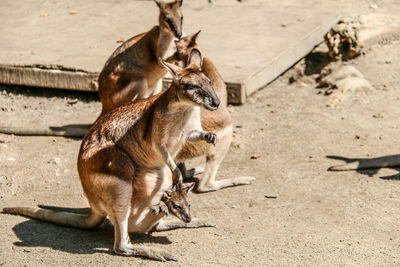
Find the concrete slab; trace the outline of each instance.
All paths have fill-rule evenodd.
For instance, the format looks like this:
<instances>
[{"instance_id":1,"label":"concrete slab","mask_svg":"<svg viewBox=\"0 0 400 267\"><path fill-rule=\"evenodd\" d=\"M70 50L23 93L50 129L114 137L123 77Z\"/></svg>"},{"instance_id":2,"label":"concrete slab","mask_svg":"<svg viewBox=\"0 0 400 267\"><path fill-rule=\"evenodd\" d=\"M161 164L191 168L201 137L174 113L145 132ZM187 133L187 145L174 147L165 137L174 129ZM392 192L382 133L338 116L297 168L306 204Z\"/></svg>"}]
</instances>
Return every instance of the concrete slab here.
<instances>
[{"instance_id":1,"label":"concrete slab","mask_svg":"<svg viewBox=\"0 0 400 267\"><path fill-rule=\"evenodd\" d=\"M120 45L116 42L120 38L127 39L132 36L148 30L157 23L158 9L152 1L94 0L81 1L77 0L62 1L53 0L1 0L0 8L0 83L27 85L92 91L96 90L96 78L104 63L114 50ZM292 0L274 1L249 0L243 3L235 1L215 1L211 4L206 1L184 1L184 31L189 34L202 30L199 42L206 56L214 62L228 85L230 103L244 103L246 97L271 81L309 52L317 44L323 40L323 35L339 18L335 15L312 8L316 1L296 1Z\"/></svg>"}]
</instances>

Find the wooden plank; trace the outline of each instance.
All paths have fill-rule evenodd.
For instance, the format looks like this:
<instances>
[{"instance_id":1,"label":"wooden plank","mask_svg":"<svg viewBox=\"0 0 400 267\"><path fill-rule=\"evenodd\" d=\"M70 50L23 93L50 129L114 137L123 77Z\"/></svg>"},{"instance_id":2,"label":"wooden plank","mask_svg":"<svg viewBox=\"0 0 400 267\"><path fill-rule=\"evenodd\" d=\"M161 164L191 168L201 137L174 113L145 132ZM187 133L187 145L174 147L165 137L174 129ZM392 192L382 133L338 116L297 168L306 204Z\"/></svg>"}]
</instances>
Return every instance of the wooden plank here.
<instances>
[{"instance_id":1,"label":"wooden plank","mask_svg":"<svg viewBox=\"0 0 400 267\"><path fill-rule=\"evenodd\" d=\"M245 85L246 96L250 95L272 81L281 74L291 67L302 58L308 54L315 46L323 41L324 34L329 31L329 29L339 21L339 15L336 14L329 17L323 22L307 33L302 39L298 40L292 44L286 49L250 75L243 81L244 87Z\"/></svg>"},{"instance_id":2,"label":"wooden plank","mask_svg":"<svg viewBox=\"0 0 400 267\"><path fill-rule=\"evenodd\" d=\"M231 104L244 104L246 99L246 88L243 84L226 82L227 89L228 103Z\"/></svg>"},{"instance_id":3,"label":"wooden plank","mask_svg":"<svg viewBox=\"0 0 400 267\"><path fill-rule=\"evenodd\" d=\"M88 91L96 92L98 88L97 80L98 76L98 73L90 73L80 70L70 70L56 69L48 67L45 68L36 66L14 66L0 65L0 82L6 84L32 86L39 87L63 89L69 90ZM228 102L232 104L240 104L244 103L246 94L242 85L233 83L227 83L228 97ZM170 78L163 78L163 87L164 89L168 88L171 82Z\"/></svg>"},{"instance_id":4,"label":"wooden plank","mask_svg":"<svg viewBox=\"0 0 400 267\"><path fill-rule=\"evenodd\" d=\"M14 66L0 65L0 82L6 84L22 85L31 86L63 89L89 91L97 91L97 73L90 73L79 70L68 70L60 68L56 69L51 67L41 68L37 66Z\"/></svg>"},{"instance_id":5,"label":"wooden plank","mask_svg":"<svg viewBox=\"0 0 400 267\"><path fill-rule=\"evenodd\" d=\"M78 0L60 1L44 0L39 2L34 0L2 0L0 7L0 15L2 19L0 41L0 83L5 83L78 90L96 91L96 77L101 70L105 61L119 45L116 40L120 38L127 39L136 34L147 31L157 23L158 10L153 1L140 1ZM247 96L266 85L304 56L317 44L323 40L323 34L336 22L331 17L332 8L314 9L315 2L311 0L298 1L294 0L270 1L249 0L245 1L216 1L211 4L202 0L185 1L182 8L184 15L184 31L189 34L202 30L198 41L205 55L212 60L227 84L229 103L238 104L244 103ZM335 6L334 0L323 1L324 6ZM68 12L72 8L78 10L78 14L72 15ZM55 64L72 67L51 68ZM37 66L51 66L43 69ZM39 16L43 13L48 16Z\"/></svg>"}]
</instances>

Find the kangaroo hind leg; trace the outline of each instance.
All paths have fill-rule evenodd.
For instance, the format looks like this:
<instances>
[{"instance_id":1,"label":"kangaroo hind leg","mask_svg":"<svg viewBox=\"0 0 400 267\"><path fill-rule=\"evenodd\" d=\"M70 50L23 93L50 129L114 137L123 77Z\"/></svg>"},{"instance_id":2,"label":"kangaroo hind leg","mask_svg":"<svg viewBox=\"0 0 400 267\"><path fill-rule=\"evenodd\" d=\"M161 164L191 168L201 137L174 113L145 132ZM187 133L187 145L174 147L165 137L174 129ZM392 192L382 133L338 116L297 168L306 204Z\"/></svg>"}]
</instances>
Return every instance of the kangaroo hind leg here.
<instances>
[{"instance_id":1,"label":"kangaroo hind leg","mask_svg":"<svg viewBox=\"0 0 400 267\"><path fill-rule=\"evenodd\" d=\"M113 249L116 254L127 256L139 256L161 261L176 260L175 257L165 250L136 245L132 244L129 235L129 222L131 215L132 198L135 198L134 192L132 184L135 180L134 174L139 172L134 170L133 163L125 152L113 148L106 151L101 158L102 161L112 163L110 164L101 164L102 167L107 166L106 170L103 169L103 173L107 173L107 176L102 176L100 181L98 179L96 184L102 188L102 193L101 198L105 200L102 204L114 227L114 245ZM124 168L116 167L114 166L124 166ZM94 195L94 193L88 195Z\"/></svg>"},{"instance_id":2,"label":"kangaroo hind leg","mask_svg":"<svg viewBox=\"0 0 400 267\"><path fill-rule=\"evenodd\" d=\"M216 175L220 165L226 154L229 148L231 141L231 131L222 131L222 134L218 135L218 141L215 147L210 147L210 148L206 156L206 162L203 174L197 186L196 190L200 193L214 191L229 187L241 185L247 185L251 183L256 178L247 176L230 178L216 181Z\"/></svg>"},{"instance_id":3,"label":"kangaroo hind leg","mask_svg":"<svg viewBox=\"0 0 400 267\"><path fill-rule=\"evenodd\" d=\"M190 223L186 223L180 220L174 219L172 220L160 220L157 224L151 231L152 232L157 232L166 231L183 228L192 228L211 227L215 227L214 223L203 220L197 219L193 219Z\"/></svg>"},{"instance_id":4,"label":"kangaroo hind leg","mask_svg":"<svg viewBox=\"0 0 400 267\"><path fill-rule=\"evenodd\" d=\"M204 171L204 166L198 166L190 169L186 169L186 166L184 162L178 164L178 167L181 172L183 176L184 180L189 180L193 179L195 175L202 174Z\"/></svg>"}]
</instances>

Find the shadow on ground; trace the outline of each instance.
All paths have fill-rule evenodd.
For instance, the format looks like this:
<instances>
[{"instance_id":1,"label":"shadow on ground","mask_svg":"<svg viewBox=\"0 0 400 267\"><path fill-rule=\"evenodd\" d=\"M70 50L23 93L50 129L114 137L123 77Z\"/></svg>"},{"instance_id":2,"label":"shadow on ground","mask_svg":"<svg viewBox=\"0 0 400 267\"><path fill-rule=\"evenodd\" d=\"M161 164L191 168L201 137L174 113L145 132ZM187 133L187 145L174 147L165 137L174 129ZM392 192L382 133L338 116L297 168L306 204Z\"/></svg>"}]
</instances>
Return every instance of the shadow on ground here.
<instances>
[{"instance_id":1,"label":"shadow on ground","mask_svg":"<svg viewBox=\"0 0 400 267\"><path fill-rule=\"evenodd\" d=\"M310 52L305 58L305 68L304 75L320 74L323 69L332 62L336 60L330 58L328 53L326 52Z\"/></svg>"},{"instance_id":2,"label":"shadow on ground","mask_svg":"<svg viewBox=\"0 0 400 267\"><path fill-rule=\"evenodd\" d=\"M0 84L0 89L4 95L6 93L27 96L32 96L49 98L53 98L55 97L59 98L72 99L70 100L77 99L80 101L85 102L99 101L98 93L96 92L75 91L71 90L62 90L50 88L24 86L10 85Z\"/></svg>"},{"instance_id":3,"label":"shadow on ground","mask_svg":"<svg viewBox=\"0 0 400 267\"><path fill-rule=\"evenodd\" d=\"M28 220L13 227L13 230L20 241L14 243L14 245L21 247L46 247L73 254L88 254L101 253L112 254L113 242L114 236L113 231L113 227L109 221L106 221L100 228L93 230L82 230L73 228L69 228L51 224L31 219ZM155 243L162 244L171 244L172 242L165 236L154 236L146 234L131 234L131 240L133 244L142 245Z\"/></svg>"},{"instance_id":4,"label":"shadow on ground","mask_svg":"<svg viewBox=\"0 0 400 267\"><path fill-rule=\"evenodd\" d=\"M380 177L381 179L390 180L400 180L400 155L390 155L381 157L371 158L349 158L341 156L328 155L327 158L338 160L341 160L345 162L345 164L332 166L328 168L328 171L349 171L354 170L361 174L366 175L372 177L378 173L381 168L389 168L398 171L398 173L394 175Z\"/></svg>"}]
</instances>

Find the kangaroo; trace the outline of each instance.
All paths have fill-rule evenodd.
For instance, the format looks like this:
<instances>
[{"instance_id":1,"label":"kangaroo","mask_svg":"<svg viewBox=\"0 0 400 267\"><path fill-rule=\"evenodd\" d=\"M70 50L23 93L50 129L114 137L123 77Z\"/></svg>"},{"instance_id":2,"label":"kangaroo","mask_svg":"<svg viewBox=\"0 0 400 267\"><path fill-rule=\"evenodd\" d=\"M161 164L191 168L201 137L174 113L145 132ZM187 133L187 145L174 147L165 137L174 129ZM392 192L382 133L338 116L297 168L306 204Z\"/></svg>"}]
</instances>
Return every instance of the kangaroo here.
<instances>
[{"instance_id":1,"label":"kangaroo","mask_svg":"<svg viewBox=\"0 0 400 267\"><path fill-rule=\"evenodd\" d=\"M179 182L171 189L166 190L161 199L161 202L152 206L152 211L154 215L159 215L162 211L165 215L169 215L169 211L171 212L182 221L188 223L191 221L190 208L191 206L188 201L187 198L188 193L193 189L195 183L189 183L183 184Z\"/></svg>"},{"instance_id":2,"label":"kangaroo","mask_svg":"<svg viewBox=\"0 0 400 267\"><path fill-rule=\"evenodd\" d=\"M78 171L82 186L91 208L88 215L65 213L51 213L49 221L62 225L88 229L98 227L108 216L114 227L114 251L118 254L128 256L141 256L157 260L172 260L176 259L168 251L135 246L131 243L128 232L136 232L161 231L179 228L188 228L213 226L213 224L199 220L192 220L186 215L185 222L177 221L163 221L164 212L153 214L163 195L172 185L181 183L182 175L173 160L186 140L203 140L216 144L216 135L202 130L200 120L200 105L212 111L218 108L220 102L211 85L211 81L201 72L201 53L197 50L192 50L188 62L188 66L184 68L165 62L160 58L160 63L173 75L173 81L168 90L148 98L126 104L102 116L92 127L83 140L78 157Z\"/></svg>"},{"instance_id":3,"label":"kangaroo","mask_svg":"<svg viewBox=\"0 0 400 267\"><path fill-rule=\"evenodd\" d=\"M215 179L218 169L230 146L232 135L232 126L231 117L227 109L227 92L225 83L217 70L213 64L208 58L204 57L202 63L202 72L210 79L215 92L221 101L221 104L218 110L212 112L209 110L202 108L200 113L201 115L201 124L204 130L215 133L218 139L216 146L211 145L206 142L200 142L187 141L175 159L177 162L181 162L180 167L186 177L195 175L202 172L203 168L196 168L190 171L186 171L184 162L189 159L200 156L206 156L206 163L203 174L196 188L197 192L206 192L213 191L228 187L249 184L256 179L253 177L238 177L216 181ZM191 36L182 38L179 40L175 41L177 51L176 55L185 65L186 63L192 49L201 51L196 41L200 31Z\"/></svg>"},{"instance_id":4,"label":"kangaroo","mask_svg":"<svg viewBox=\"0 0 400 267\"><path fill-rule=\"evenodd\" d=\"M159 57L163 58L174 38L180 38L182 34L182 24L183 18L181 10L182 0L177 0L171 3L166 3L160 0L154 0L160 9L159 24L146 33L143 33L128 40L119 47L110 57L105 64L99 76L98 82L99 86L99 94L102 105L102 115L132 100L136 100L146 98L152 94L159 80L165 75L167 71L158 61Z\"/></svg>"},{"instance_id":5,"label":"kangaroo","mask_svg":"<svg viewBox=\"0 0 400 267\"><path fill-rule=\"evenodd\" d=\"M159 81L168 71L157 61L159 57L163 58L174 38L180 38L182 34L182 26L183 16L181 10L183 0L176 0L170 3L167 3L161 0L154 0L160 10L159 19L159 25L154 27L149 31L135 36L126 41L118 47L108 59L99 75L98 82L98 89L100 100L102 103L102 110L100 116L132 100L142 99L147 97L153 93L156 86ZM48 129L33 129L22 127L14 127L0 126L0 133L23 135L41 135L75 137L80 137L85 135L91 125L68 125L61 127L51 127ZM173 61L172 57L166 61Z\"/></svg>"}]
</instances>

